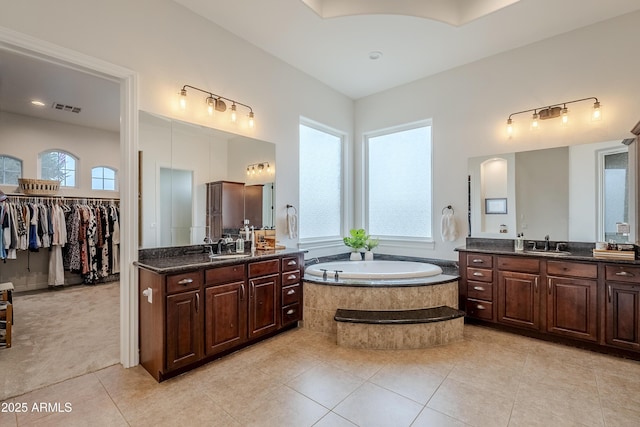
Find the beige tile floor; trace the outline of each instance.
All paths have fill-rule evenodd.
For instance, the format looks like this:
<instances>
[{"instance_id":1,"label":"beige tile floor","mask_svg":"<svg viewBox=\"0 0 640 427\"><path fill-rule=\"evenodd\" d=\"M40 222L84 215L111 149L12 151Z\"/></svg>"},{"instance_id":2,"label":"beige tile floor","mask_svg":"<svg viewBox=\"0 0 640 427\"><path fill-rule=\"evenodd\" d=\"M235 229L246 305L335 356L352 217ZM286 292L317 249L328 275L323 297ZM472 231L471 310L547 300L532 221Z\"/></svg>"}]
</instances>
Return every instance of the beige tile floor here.
<instances>
[{"instance_id":1,"label":"beige tile floor","mask_svg":"<svg viewBox=\"0 0 640 427\"><path fill-rule=\"evenodd\" d=\"M640 426L640 362L625 360L473 326L465 326L464 342L425 350L388 351L352 350L338 347L325 336L299 328L250 347L178 377L159 384L141 367L126 369L116 365L28 393L1 403L0 422L1 426L267 426L521 426ZM34 405L49 404L49 410L34 410ZM14 412L25 405L26 412Z\"/></svg>"}]
</instances>

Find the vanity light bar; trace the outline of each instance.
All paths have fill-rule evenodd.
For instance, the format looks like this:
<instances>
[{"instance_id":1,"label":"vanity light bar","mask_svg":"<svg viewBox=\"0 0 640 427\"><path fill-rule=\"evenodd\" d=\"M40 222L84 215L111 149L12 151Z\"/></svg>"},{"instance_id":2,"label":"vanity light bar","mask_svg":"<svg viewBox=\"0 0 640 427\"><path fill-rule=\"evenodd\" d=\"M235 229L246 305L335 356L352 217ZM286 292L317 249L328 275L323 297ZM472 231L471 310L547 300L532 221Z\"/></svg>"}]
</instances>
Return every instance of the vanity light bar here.
<instances>
[{"instance_id":1,"label":"vanity light bar","mask_svg":"<svg viewBox=\"0 0 640 427\"><path fill-rule=\"evenodd\" d=\"M592 115L592 120L597 121L602 118L601 109L600 110L601 105L599 101L595 96L571 101L563 102L546 106L521 111L512 113L508 116L506 131L509 138L511 138L513 134L513 116L520 114L533 112L531 125L531 129L535 130L539 129L539 121L544 120L561 117L562 123L563 126L567 125L569 120L567 104L570 104L590 100L594 100Z\"/></svg>"},{"instance_id":2,"label":"vanity light bar","mask_svg":"<svg viewBox=\"0 0 640 427\"><path fill-rule=\"evenodd\" d=\"M223 96L189 85L184 85L180 91L180 107L182 110L186 110L187 100L187 88L195 90L209 95L205 99L205 104L207 108L209 115L213 115L215 111L224 112L227 110L227 104L223 101L226 101L231 104L230 108L231 112L231 121L235 123L237 119L237 106L242 106L249 110L247 115L249 128L253 128L255 125L255 114L250 106Z\"/></svg>"}]
</instances>

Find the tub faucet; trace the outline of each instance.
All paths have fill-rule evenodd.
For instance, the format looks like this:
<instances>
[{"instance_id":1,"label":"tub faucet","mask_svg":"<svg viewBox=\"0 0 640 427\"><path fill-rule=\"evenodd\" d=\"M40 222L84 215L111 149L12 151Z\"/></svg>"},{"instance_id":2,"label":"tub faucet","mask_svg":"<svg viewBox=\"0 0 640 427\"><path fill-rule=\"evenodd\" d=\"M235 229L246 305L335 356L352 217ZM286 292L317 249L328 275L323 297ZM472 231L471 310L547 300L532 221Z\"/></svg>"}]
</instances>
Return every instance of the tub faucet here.
<instances>
[{"instance_id":1,"label":"tub faucet","mask_svg":"<svg viewBox=\"0 0 640 427\"><path fill-rule=\"evenodd\" d=\"M336 282L339 281L339 273L343 271L340 270L334 270L334 279Z\"/></svg>"},{"instance_id":2,"label":"tub faucet","mask_svg":"<svg viewBox=\"0 0 640 427\"><path fill-rule=\"evenodd\" d=\"M327 276L327 270L325 269L321 269L322 272L323 270L323 276L322 276L324 281L327 281L328 277Z\"/></svg>"}]
</instances>

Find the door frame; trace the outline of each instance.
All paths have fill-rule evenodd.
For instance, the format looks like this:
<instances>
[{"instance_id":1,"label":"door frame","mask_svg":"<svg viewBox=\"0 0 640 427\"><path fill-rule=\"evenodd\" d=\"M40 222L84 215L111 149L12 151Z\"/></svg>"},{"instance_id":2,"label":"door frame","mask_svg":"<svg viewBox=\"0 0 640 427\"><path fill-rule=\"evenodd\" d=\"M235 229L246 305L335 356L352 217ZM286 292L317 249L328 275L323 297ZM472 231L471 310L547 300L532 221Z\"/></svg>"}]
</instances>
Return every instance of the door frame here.
<instances>
[{"instance_id":1,"label":"door frame","mask_svg":"<svg viewBox=\"0 0 640 427\"><path fill-rule=\"evenodd\" d=\"M137 277L133 262L137 260L138 248L138 224L137 219L138 177L138 77L136 72L108 62L0 26L0 50L6 50L56 64L120 83L120 164L119 173L121 182L119 187L120 201L120 225L121 235L126 237L120 242L120 363L127 368L139 364L138 345L138 310Z\"/></svg>"}]
</instances>

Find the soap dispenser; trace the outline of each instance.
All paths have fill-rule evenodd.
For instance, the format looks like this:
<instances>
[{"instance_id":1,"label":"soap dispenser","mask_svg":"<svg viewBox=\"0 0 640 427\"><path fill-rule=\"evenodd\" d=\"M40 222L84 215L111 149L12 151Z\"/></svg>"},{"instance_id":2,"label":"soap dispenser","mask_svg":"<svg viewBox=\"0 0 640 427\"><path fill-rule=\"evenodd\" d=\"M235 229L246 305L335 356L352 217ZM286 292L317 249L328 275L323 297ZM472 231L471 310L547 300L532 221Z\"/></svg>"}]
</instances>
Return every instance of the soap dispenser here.
<instances>
[{"instance_id":1,"label":"soap dispenser","mask_svg":"<svg viewBox=\"0 0 640 427\"><path fill-rule=\"evenodd\" d=\"M236 253L243 253L244 251L244 241L242 237L243 236L239 236L235 243L236 249Z\"/></svg>"}]
</instances>

